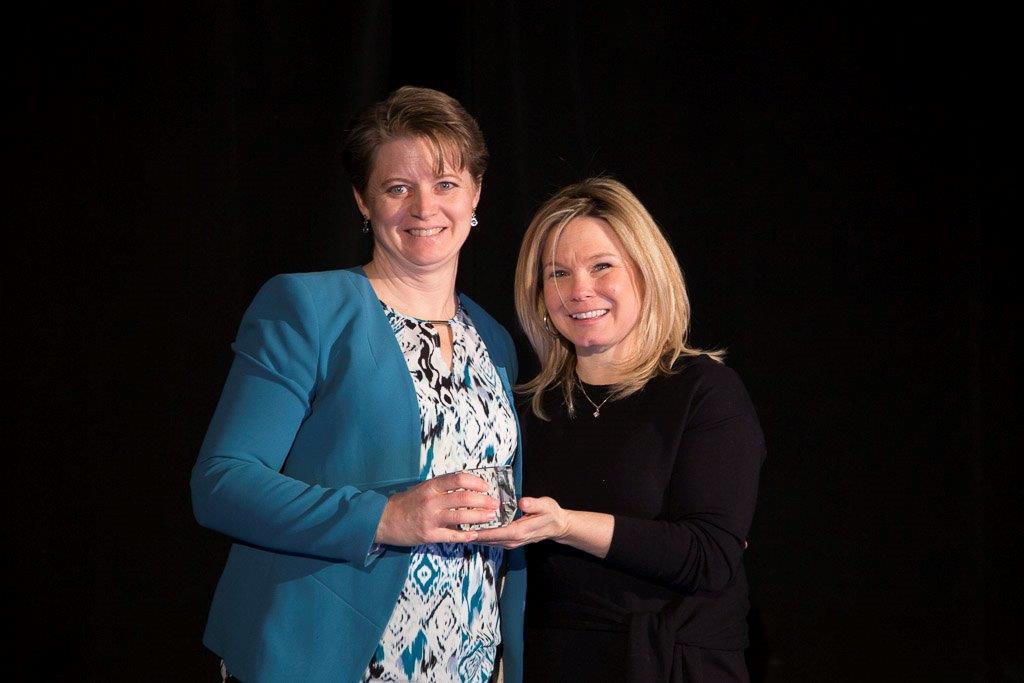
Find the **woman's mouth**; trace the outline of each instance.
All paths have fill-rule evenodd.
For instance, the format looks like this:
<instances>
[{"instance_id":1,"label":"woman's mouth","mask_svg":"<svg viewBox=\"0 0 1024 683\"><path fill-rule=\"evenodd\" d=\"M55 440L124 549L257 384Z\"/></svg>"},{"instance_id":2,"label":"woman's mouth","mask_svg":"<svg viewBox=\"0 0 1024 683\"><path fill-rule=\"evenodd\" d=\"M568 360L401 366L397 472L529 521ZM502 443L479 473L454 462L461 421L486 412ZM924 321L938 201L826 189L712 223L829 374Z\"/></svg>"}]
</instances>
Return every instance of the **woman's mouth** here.
<instances>
[{"instance_id":1,"label":"woman's mouth","mask_svg":"<svg viewBox=\"0 0 1024 683\"><path fill-rule=\"evenodd\" d=\"M593 310L569 314L575 320L586 320L598 318L608 313L608 309L595 309Z\"/></svg>"},{"instance_id":2,"label":"woman's mouth","mask_svg":"<svg viewBox=\"0 0 1024 683\"><path fill-rule=\"evenodd\" d=\"M412 229L408 229L407 232L414 237L427 237L437 235L445 229L444 227L434 227L432 228Z\"/></svg>"}]
</instances>

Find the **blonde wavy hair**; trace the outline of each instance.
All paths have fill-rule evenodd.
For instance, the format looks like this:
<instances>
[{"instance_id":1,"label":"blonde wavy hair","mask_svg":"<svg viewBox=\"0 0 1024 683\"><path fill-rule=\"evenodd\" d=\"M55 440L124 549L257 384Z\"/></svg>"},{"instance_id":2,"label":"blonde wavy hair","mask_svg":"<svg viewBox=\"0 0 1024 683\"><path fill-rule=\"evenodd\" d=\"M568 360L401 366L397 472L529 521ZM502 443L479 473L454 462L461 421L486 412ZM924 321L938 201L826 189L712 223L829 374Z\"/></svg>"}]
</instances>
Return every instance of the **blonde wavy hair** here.
<instances>
[{"instance_id":1,"label":"blonde wavy hair","mask_svg":"<svg viewBox=\"0 0 1024 683\"><path fill-rule=\"evenodd\" d=\"M610 177L594 177L564 188L543 204L532 219L522 241L515 276L515 304L520 323L541 363L541 370L533 379L517 387L518 391L530 397L531 408L539 418L548 419L542 408L543 393L557 385L561 387L570 417L575 415L576 354L574 345L556 331L548 320L543 291L544 248L552 236L556 240L567 225L576 218L590 217L604 220L617 237L640 279L641 305L634 336L636 342L631 354L622 361L619 372L622 379L613 386L611 397L613 401L637 392L652 378L671 373L679 357L705 354L720 362L724 356L723 350L707 351L687 346L690 318L690 305L681 269L671 247L653 218L634 194L620 182Z\"/></svg>"}]
</instances>

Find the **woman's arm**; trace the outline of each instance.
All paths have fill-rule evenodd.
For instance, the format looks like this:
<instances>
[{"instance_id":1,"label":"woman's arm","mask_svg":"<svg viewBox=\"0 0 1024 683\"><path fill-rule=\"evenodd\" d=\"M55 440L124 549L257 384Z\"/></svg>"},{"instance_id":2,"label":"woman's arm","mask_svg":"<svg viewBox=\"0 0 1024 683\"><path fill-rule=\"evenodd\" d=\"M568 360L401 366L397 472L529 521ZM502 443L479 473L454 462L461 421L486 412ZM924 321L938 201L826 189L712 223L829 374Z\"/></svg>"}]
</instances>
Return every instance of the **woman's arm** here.
<instances>
[{"instance_id":1,"label":"woman's arm","mask_svg":"<svg viewBox=\"0 0 1024 683\"><path fill-rule=\"evenodd\" d=\"M509 549L544 540L551 540L571 546L601 558L607 555L613 536L615 519L612 515L596 512L563 509L552 497L522 497L518 505L524 516L505 527L481 530L476 542L499 545Z\"/></svg>"},{"instance_id":2,"label":"woman's arm","mask_svg":"<svg viewBox=\"0 0 1024 683\"><path fill-rule=\"evenodd\" d=\"M236 355L191 477L193 510L199 523L247 543L278 550L353 561L365 557L372 546L374 533L388 498L383 495L350 487L332 488L304 483L280 473L298 430L309 411L317 383L319 354L319 328L312 297L298 277L277 275L263 286L244 315L233 349Z\"/></svg>"},{"instance_id":3,"label":"woman's arm","mask_svg":"<svg viewBox=\"0 0 1024 683\"><path fill-rule=\"evenodd\" d=\"M764 441L757 419L744 387L734 372L723 366L710 366L693 399L669 484L665 511L660 520L561 509L552 498L524 499L520 505L526 515L504 529L482 531L477 542L494 542L510 547L549 539L581 549L636 575L686 590L719 591L731 582L741 562L756 499L759 474L764 457Z\"/></svg>"},{"instance_id":4,"label":"woman's arm","mask_svg":"<svg viewBox=\"0 0 1024 683\"><path fill-rule=\"evenodd\" d=\"M300 425L308 415L318 383L320 356L319 327L312 298L299 278L285 275L273 278L260 290L243 318L233 349L236 356L191 477L193 510L199 523L247 543L277 550L369 564L375 540L415 539L417 535L403 532L402 519L389 525L382 539L376 537L387 507L396 508L385 495L351 486L327 487L297 480L280 472ZM461 503L480 503L475 494L463 492ZM431 521L445 525L451 520L439 513ZM471 534L447 529L448 537ZM470 521L481 521L482 512L475 510ZM440 529L428 526L427 535ZM411 488L405 500L416 495Z\"/></svg>"},{"instance_id":5,"label":"woman's arm","mask_svg":"<svg viewBox=\"0 0 1024 683\"><path fill-rule=\"evenodd\" d=\"M717 364L708 366L694 394L667 493L665 514L659 520L617 517L615 535L607 557L608 562L637 575L689 591L720 591L730 584L739 570L756 502L760 470L765 456L764 438L749 396L736 373L727 367Z\"/></svg>"}]
</instances>

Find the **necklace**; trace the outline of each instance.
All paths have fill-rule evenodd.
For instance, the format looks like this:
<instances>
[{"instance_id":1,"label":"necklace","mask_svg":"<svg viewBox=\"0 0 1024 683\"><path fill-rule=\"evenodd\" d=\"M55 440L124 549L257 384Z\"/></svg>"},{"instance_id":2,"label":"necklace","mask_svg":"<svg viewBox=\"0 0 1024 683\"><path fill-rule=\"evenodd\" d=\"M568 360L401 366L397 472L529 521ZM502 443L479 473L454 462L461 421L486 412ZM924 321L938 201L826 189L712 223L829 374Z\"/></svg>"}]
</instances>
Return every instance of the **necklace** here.
<instances>
[{"instance_id":1,"label":"necklace","mask_svg":"<svg viewBox=\"0 0 1024 683\"><path fill-rule=\"evenodd\" d=\"M599 404L595 403L589 396L584 389L582 381L577 376L577 383L581 392L586 399L595 409L593 413L593 418L599 418L601 409L606 402L611 399L611 393Z\"/></svg>"},{"instance_id":2,"label":"necklace","mask_svg":"<svg viewBox=\"0 0 1024 683\"><path fill-rule=\"evenodd\" d=\"M434 325L451 325L458 316L460 311L462 310L461 303L457 303L455 312L451 318L438 320L424 319L418 319L420 322L427 323Z\"/></svg>"},{"instance_id":3,"label":"necklace","mask_svg":"<svg viewBox=\"0 0 1024 683\"><path fill-rule=\"evenodd\" d=\"M380 303L386 308L401 316L419 323L425 323L433 325L452 325L456 320L462 310L461 302L457 301L455 312L451 318L447 319L424 319L402 313L379 298Z\"/></svg>"}]
</instances>

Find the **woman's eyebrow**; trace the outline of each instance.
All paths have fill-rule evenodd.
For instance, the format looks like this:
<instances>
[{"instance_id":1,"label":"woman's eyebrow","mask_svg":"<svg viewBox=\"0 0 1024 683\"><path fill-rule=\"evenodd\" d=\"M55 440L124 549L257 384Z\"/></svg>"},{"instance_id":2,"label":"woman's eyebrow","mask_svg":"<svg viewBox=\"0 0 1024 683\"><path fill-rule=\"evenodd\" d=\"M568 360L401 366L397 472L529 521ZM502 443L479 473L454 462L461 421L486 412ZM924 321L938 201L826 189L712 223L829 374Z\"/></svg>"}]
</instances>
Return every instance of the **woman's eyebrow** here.
<instances>
[{"instance_id":1,"label":"woman's eyebrow","mask_svg":"<svg viewBox=\"0 0 1024 683\"><path fill-rule=\"evenodd\" d=\"M380 185L385 185L397 182L409 183L412 182L409 178L403 176L399 176L391 176L384 178L382 178L379 182Z\"/></svg>"},{"instance_id":2,"label":"woman's eyebrow","mask_svg":"<svg viewBox=\"0 0 1024 683\"><path fill-rule=\"evenodd\" d=\"M595 260L606 258L618 258L617 254L610 252L602 252L597 254L591 255L584 258L585 261L591 262ZM552 266L565 267L565 265L557 260L549 260L544 261L544 266Z\"/></svg>"}]
</instances>

